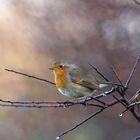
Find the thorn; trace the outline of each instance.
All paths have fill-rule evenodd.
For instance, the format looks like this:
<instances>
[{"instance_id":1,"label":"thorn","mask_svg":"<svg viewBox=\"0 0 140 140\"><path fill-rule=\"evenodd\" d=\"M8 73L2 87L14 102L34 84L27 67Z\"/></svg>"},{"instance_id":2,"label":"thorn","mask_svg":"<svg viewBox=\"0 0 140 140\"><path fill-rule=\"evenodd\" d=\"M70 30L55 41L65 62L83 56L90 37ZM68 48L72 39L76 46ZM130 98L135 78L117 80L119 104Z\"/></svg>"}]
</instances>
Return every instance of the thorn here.
<instances>
[{"instance_id":1,"label":"thorn","mask_svg":"<svg viewBox=\"0 0 140 140\"><path fill-rule=\"evenodd\" d=\"M56 136L56 140L59 140L60 139L59 135L57 138Z\"/></svg>"},{"instance_id":2,"label":"thorn","mask_svg":"<svg viewBox=\"0 0 140 140\"><path fill-rule=\"evenodd\" d=\"M106 96L106 93L103 93L103 96Z\"/></svg>"}]
</instances>

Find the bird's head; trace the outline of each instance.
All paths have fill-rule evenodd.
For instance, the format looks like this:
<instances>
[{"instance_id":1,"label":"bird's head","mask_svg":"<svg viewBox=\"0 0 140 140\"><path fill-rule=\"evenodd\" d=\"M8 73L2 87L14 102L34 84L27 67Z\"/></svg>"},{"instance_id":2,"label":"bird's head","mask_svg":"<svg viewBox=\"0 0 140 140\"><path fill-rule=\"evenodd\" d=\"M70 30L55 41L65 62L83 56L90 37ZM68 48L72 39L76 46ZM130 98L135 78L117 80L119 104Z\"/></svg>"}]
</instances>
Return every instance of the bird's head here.
<instances>
[{"instance_id":1,"label":"bird's head","mask_svg":"<svg viewBox=\"0 0 140 140\"><path fill-rule=\"evenodd\" d=\"M52 68L49 69L52 70L53 70L55 75L64 75L72 71L77 69L79 67L75 64L71 64L64 62L56 62L54 63Z\"/></svg>"}]
</instances>

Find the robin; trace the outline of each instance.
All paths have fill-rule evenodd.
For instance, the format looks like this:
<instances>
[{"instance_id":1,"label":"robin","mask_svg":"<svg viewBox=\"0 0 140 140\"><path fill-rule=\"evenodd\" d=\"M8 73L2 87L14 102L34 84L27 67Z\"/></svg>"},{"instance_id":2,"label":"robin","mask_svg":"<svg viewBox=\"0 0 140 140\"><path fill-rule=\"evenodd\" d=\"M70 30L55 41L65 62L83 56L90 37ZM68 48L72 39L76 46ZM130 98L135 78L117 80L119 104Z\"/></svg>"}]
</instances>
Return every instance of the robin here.
<instances>
[{"instance_id":1,"label":"robin","mask_svg":"<svg viewBox=\"0 0 140 140\"><path fill-rule=\"evenodd\" d=\"M102 81L97 79L91 75L85 70L80 66L76 64L72 64L64 62L55 62L50 70L53 70L55 78L55 82L56 86L60 93L66 96L74 98L78 98L90 95L92 93L95 91L99 91L103 89L105 87L112 85L118 85L108 82ZM92 81L90 80L93 79Z\"/></svg>"}]
</instances>

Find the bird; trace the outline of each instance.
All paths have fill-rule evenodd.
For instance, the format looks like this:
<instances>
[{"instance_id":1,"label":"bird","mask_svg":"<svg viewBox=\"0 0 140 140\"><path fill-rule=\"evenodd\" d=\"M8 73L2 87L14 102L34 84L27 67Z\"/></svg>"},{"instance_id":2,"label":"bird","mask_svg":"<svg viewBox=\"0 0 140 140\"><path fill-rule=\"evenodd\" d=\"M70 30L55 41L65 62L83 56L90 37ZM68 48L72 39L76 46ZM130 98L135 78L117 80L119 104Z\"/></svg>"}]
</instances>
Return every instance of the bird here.
<instances>
[{"instance_id":1,"label":"bird","mask_svg":"<svg viewBox=\"0 0 140 140\"><path fill-rule=\"evenodd\" d=\"M102 81L98 79L89 73L88 70L84 69L84 68L77 64L70 63L66 62L58 61L53 64L53 67L52 67L48 69L53 70L55 83L58 90L62 95L74 98L80 98L82 97L91 95L93 92L102 90L105 87L112 85L118 85L116 84L104 81Z\"/></svg>"}]
</instances>

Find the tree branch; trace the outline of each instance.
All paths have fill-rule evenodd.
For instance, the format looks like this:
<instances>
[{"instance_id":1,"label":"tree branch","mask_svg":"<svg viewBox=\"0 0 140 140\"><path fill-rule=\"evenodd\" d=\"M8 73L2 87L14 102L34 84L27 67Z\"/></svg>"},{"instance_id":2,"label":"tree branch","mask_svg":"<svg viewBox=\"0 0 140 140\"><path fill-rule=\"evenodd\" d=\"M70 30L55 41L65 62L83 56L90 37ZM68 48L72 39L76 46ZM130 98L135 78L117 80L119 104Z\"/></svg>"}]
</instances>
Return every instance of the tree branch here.
<instances>
[{"instance_id":1,"label":"tree branch","mask_svg":"<svg viewBox=\"0 0 140 140\"><path fill-rule=\"evenodd\" d=\"M54 85L56 84L48 80L36 77L36 76L29 75L24 73L13 70L7 69L5 69L6 71L14 73L25 76L29 78L31 78L42 81L46 82L50 84Z\"/></svg>"},{"instance_id":2,"label":"tree branch","mask_svg":"<svg viewBox=\"0 0 140 140\"><path fill-rule=\"evenodd\" d=\"M62 133L56 137L57 140L61 138L63 136L72 131L80 126L84 123L91 119L92 118L99 114L103 111L111 106L113 106L118 103L120 102L117 101L115 101L111 103L103 108L100 109L95 112L89 116L85 119L78 123L76 125Z\"/></svg>"},{"instance_id":3,"label":"tree branch","mask_svg":"<svg viewBox=\"0 0 140 140\"><path fill-rule=\"evenodd\" d=\"M137 0L132 0L138 5L140 5L140 2Z\"/></svg>"},{"instance_id":4,"label":"tree branch","mask_svg":"<svg viewBox=\"0 0 140 140\"><path fill-rule=\"evenodd\" d=\"M113 73L114 71L115 76L121 85L123 86L123 84L118 75L118 74L115 69L113 65L112 68L111 66Z\"/></svg>"},{"instance_id":5,"label":"tree branch","mask_svg":"<svg viewBox=\"0 0 140 140\"><path fill-rule=\"evenodd\" d=\"M135 70L136 72L136 67L138 63L139 59L140 61L140 56L138 56L133 67L132 68L131 72L125 84L125 88L127 88L128 87L133 75L134 75Z\"/></svg>"},{"instance_id":6,"label":"tree branch","mask_svg":"<svg viewBox=\"0 0 140 140\"><path fill-rule=\"evenodd\" d=\"M140 140L140 136L138 136L132 139L133 140Z\"/></svg>"},{"instance_id":7,"label":"tree branch","mask_svg":"<svg viewBox=\"0 0 140 140\"><path fill-rule=\"evenodd\" d=\"M89 63L90 66L102 77L105 81L109 82L108 78L105 77L95 66Z\"/></svg>"},{"instance_id":8,"label":"tree branch","mask_svg":"<svg viewBox=\"0 0 140 140\"><path fill-rule=\"evenodd\" d=\"M76 125L62 133L57 137L56 138L56 139L60 139L61 137L74 130L80 126L87 121L99 114L106 109L116 104L121 103L125 108L125 110L119 115L122 116L125 112L130 111L136 119L140 122L140 117L135 110L135 105L139 105L140 103L140 101L134 102L134 100L139 96L140 88L133 97L129 100L125 97L125 94L127 90L133 76L136 70L137 65L139 60L140 60L140 56L138 56L126 81L125 85L124 87L117 73L114 68L112 68L115 75L118 80L122 86L121 89L119 86L119 89L115 87L112 87L110 90L102 92L99 94L86 97L79 100L67 101L63 102L51 101L40 102L30 101L14 101L4 100L0 99L0 106L17 107L26 107L30 108L32 107L37 108L60 107L66 108L69 107L76 105L83 105L87 107L94 107L98 108L95 112L90 115L85 119L78 123ZM27 77L32 78L49 83L53 85L55 85L56 84L52 82L45 79L40 78L23 73L19 72L13 70L5 69L6 71L11 72L22 75ZM113 102L108 104L108 103L101 101L101 98L108 96L106 95L111 95L116 99ZM90 64L89 64L98 74L108 82L110 81L97 69L97 68ZM112 94L116 91L118 93L119 93L120 98L118 98ZM98 103L93 103L93 101L95 101ZM92 104L91 102L92 100Z\"/></svg>"}]
</instances>

